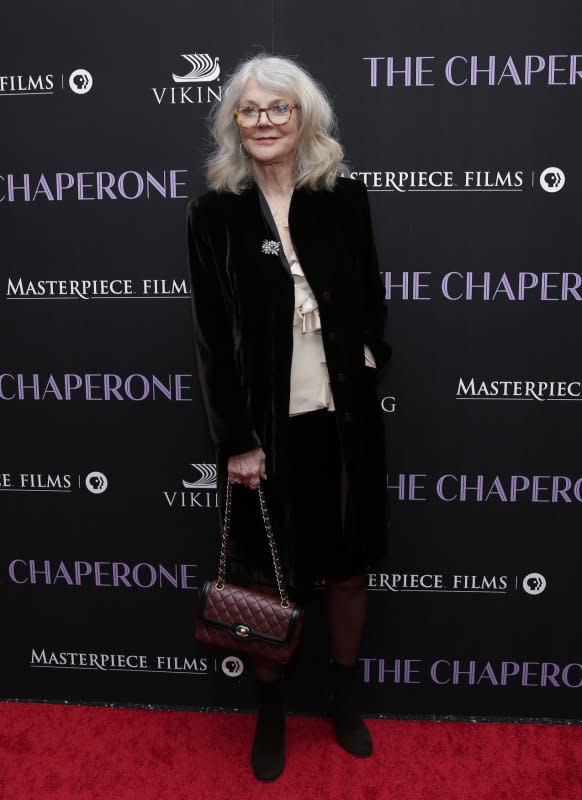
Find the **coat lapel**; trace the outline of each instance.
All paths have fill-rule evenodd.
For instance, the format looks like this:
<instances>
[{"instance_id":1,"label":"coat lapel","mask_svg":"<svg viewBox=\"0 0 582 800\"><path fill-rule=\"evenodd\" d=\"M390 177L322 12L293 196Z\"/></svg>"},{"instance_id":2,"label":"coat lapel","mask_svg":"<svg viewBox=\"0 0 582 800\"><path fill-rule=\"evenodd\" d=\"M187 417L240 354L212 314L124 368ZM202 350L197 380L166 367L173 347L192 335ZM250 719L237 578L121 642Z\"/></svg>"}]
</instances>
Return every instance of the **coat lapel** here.
<instances>
[{"instance_id":1,"label":"coat lapel","mask_svg":"<svg viewBox=\"0 0 582 800\"><path fill-rule=\"evenodd\" d=\"M338 235L333 209L333 193L322 191L312 191L303 187L295 189L291 198L289 212L289 227L290 235L302 269L318 300L320 294L330 283L335 262L346 255ZM269 209L265 214L261 206L260 190L255 183L241 192L239 197L241 210L241 223L244 229L244 239L250 262L272 258L262 253L261 246L265 239L280 241L277 229ZM281 244L277 262L290 281L292 281L291 272Z\"/></svg>"},{"instance_id":2,"label":"coat lapel","mask_svg":"<svg viewBox=\"0 0 582 800\"><path fill-rule=\"evenodd\" d=\"M259 199L261 210L271 231L272 238L280 243L279 253L278 254L281 262L285 270L292 279L292 274L290 265L284 251L277 227L266 198L258 186L257 188L257 192Z\"/></svg>"},{"instance_id":3,"label":"coat lapel","mask_svg":"<svg viewBox=\"0 0 582 800\"><path fill-rule=\"evenodd\" d=\"M233 220L240 232L245 252L239 254L243 263L254 269L253 264L268 276L272 272L273 264L280 268L281 277L288 280L292 286L293 280L289 267L284 256L274 254L270 255L262 252L262 245L265 240L280 240L273 221L272 223L274 230L271 229L271 224L261 207L259 192L257 184L253 184L244 190L236 197Z\"/></svg>"}]
</instances>

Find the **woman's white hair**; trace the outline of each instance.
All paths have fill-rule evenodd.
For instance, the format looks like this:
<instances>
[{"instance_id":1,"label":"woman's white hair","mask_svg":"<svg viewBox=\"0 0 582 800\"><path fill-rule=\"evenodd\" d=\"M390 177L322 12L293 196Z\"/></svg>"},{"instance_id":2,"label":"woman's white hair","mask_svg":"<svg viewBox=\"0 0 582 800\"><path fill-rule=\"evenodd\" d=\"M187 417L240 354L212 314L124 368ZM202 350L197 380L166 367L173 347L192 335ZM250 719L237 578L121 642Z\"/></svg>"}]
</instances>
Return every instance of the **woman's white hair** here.
<instances>
[{"instance_id":1,"label":"woman's white hair","mask_svg":"<svg viewBox=\"0 0 582 800\"><path fill-rule=\"evenodd\" d=\"M241 62L228 77L223 87L222 100L213 106L208 117L209 128L215 147L205 161L207 183L210 188L220 191L230 191L238 194L252 183L251 158L240 146L241 138L233 113L239 106L243 89L249 77L254 77L263 89L287 93L301 107L292 113L299 113L299 139L294 169L295 185L318 189L332 189L338 175L349 176L349 166L344 160L344 150L335 136L338 129L337 120L325 90L305 69L293 60L263 52Z\"/></svg>"}]
</instances>

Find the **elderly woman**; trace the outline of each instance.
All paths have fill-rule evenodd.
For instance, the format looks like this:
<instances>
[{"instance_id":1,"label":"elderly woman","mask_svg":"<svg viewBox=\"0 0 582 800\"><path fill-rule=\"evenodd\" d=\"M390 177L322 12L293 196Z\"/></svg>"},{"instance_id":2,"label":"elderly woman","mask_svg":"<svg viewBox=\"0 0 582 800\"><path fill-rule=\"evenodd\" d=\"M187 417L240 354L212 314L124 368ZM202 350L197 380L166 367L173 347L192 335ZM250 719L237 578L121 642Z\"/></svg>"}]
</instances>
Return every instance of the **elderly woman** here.
<instances>
[{"instance_id":1,"label":"elderly woman","mask_svg":"<svg viewBox=\"0 0 582 800\"><path fill-rule=\"evenodd\" d=\"M228 557L229 581L276 594L275 578L256 490L262 484L291 600L306 604L319 584L323 590L331 656L327 705L338 743L353 755L366 756L374 751L369 731L359 712L358 654L366 616L366 571L387 552L389 519L383 420L376 389L378 372L392 354L384 335L386 312L385 292L379 273L366 186L349 177L341 146L333 134L337 124L325 90L294 60L261 54L242 62L225 83L222 102L211 110L211 130L216 146L206 165L209 190L188 203L188 247L197 362L202 396L217 457L217 483L220 523L224 525L226 482L232 483L232 515ZM285 765L285 669L254 659L258 704L251 762L258 780L275 780Z\"/></svg>"}]
</instances>

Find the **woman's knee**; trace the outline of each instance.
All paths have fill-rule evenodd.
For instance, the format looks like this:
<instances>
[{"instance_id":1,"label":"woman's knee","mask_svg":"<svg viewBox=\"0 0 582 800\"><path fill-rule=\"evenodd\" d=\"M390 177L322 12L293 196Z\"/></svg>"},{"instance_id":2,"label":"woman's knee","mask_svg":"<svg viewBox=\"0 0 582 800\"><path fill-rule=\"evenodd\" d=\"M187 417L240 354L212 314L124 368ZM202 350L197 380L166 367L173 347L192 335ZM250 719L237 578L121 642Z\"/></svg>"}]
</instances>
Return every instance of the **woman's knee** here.
<instances>
[{"instance_id":1,"label":"woman's knee","mask_svg":"<svg viewBox=\"0 0 582 800\"><path fill-rule=\"evenodd\" d=\"M362 573L356 573L347 577L337 578L326 578L326 584L328 587L349 593L355 593L360 591L365 588L366 576L366 572Z\"/></svg>"}]
</instances>

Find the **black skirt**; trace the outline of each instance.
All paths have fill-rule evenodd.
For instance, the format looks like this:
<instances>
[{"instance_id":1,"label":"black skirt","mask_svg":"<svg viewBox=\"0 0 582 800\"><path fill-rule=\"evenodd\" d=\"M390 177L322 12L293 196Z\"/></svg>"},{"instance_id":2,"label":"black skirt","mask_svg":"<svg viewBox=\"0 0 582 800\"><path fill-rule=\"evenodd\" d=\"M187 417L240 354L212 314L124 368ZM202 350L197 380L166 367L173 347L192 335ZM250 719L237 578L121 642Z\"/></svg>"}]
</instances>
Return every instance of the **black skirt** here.
<instances>
[{"instance_id":1,"label":"black skirt","mask_svg":"<svg viewBox=\"0 0 582 800\"><path fill-rule=\"evenodd\" d=\"M355 528L349 496L342 517L341 476L342 469L340 445L335 413L323 408L289 417L288 453L289 503L291 541L286 544L283 566L289 598L303 604L313 599L316 586L326 579L343 578L368 570L371 564L358 547L361 541ZM264 586L266 580L276 594L276 583L272 561L265 534L256 490L250 490L241 484L234 484L232 488L233 526L237 519L256 519L256 526L239 531L239 535L230 538L227 575L227 580L242 585L258 582ZM265 485L267 504L269 490L268 477Z\"/></svg>"},{"instance_id":2,"label":"black skirt","mask_svg":"<svg viewBox=\"0 0 582 800\"><path fill-rule=\"evenodd\" d=\"M295 565L296 583L301 591L310 594L317 583L329 578L344 578L367 569L367 561L358 550L351 519L351 507L348 499L345 521L342 525L341 492L341 454L335 413L323 408L289 417L289 466L292 525L295 539Z\"/></svg>"}]
</instances>

